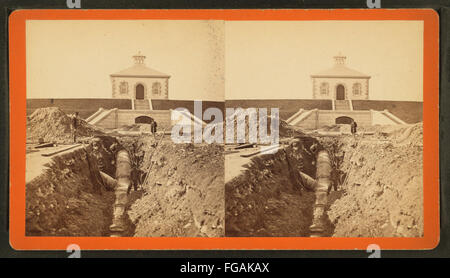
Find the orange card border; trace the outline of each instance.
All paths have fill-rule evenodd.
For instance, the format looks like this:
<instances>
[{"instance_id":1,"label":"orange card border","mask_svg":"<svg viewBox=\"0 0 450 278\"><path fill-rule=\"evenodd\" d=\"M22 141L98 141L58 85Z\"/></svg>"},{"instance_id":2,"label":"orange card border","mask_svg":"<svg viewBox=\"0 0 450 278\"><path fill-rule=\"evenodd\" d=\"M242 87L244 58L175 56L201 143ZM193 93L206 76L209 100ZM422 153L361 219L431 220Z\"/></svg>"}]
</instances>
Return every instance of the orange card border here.
<instances>
[{"instance_id":1,"label":"orange card border","mask_svg":"<svg viewBox=\"0 0 450 278\"><path fill-rule=\"evenodd\" d=\"M69 244L78 244L82 250L239 250L342 250L365 250L369 244L378 244L382 250L395 249L411 249L415 250L432 249L438 245L440 232L439 223L439 42L439 15L432 9L404 9L390 10L384 9L308 10L127 10L16 10L9 16L10 119L10 245L17 250L65 250ZM424 180L424 236L419 238L333 238L327 237L319 238L297 237L231 237L209 238L156 237L152 238L132 237L115 238L107 237L33 237L25 236L25 182L26 116L26 20L140 20L165 20L278 20L282 21L297 20L412 20L424 22L423 101L423 130L424 140L423 144Z\"/></svg>"}]
</instances>

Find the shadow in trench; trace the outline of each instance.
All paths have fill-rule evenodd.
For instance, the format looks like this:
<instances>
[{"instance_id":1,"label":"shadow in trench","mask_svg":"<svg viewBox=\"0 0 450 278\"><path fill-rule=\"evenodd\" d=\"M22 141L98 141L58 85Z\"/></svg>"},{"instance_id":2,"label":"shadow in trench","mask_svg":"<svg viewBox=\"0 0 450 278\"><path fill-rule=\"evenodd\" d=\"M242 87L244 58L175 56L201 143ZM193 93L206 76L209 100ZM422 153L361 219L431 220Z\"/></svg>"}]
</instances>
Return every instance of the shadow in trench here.
<instances>
[{"instance_id":1,"label":"shadow in trench","mask_svg":"<svg viewBox=\"0 0 450 278\"><path fill-rule=\"evenodd\" d=\"M336 191L331 191L329 195L328 196L328 200L327 204L325 208L324 223L325 221L325 230L323 234L323 237L332 237L334 233L335 226L330 220L327 214L331 206L336 200L340 199L343 193L343 190L340 190Z\"/></svg>"},{"instance_id":2,"label":"shadow in trench","mask_svg":"<svg viewBox=\"0 0 450 278\"><path fill-rule=\"evenodd\" d=\"M143 190L142 189L138 189L137 191L132 190L128 196L128 201L126 205L124 215L123 215L125 230L119 234L122 237L133 237L135 233L135 225L130 219L128 215L128 211L135 201L141 198L143 194ZM112 224L112 220L113 216L112 211L112 206L111 208L110 215L111 215L110 219L110 224ZM109 231L109 226L108 225L108 233L104 236L111 236L113 232Z\"/></svg>"}]
</instances>

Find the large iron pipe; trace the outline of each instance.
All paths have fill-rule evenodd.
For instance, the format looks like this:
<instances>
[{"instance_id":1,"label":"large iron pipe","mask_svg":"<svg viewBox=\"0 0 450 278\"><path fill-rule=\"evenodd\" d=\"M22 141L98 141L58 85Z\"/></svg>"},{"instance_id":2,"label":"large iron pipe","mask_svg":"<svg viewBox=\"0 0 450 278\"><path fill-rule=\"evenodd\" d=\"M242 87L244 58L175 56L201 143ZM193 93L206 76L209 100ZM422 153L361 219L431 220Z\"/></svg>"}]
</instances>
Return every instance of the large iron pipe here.
<instances>
[{"instance_id":1,"label":"large iron pipe","mask_svg":"<svg viewBox=\"0 0 450 278\"><path fill-rule=\"evenodd\" d=\"M114 232L120 232L124 231L124 225L123 216L125 211L125 207L128 200L127 193L128 188L131 182L131 162L129 154L125 149L121 149L121 150L117 152L116 159L116 180L117 182L115 188L115 199L113 215L113 223L110 227L110 230Z\"/></svg>"},{"instance_id":2,"label":"large iron pipe","mask_svg":"<svg viewBox=\"0 0 450 278\"><path fill-rule=\"evenodd\" d=\"M314 191L316 190L317 185L317 181L313 178L306 174L302 172L300 172L300 174L302 178L302 185L309 190Z\"/></svg>"},{"instance_id":3,"label":"large iron pipe","mask_svg":"<svg viewBox=\"0 0 450 278\"><path fill-rule=\"evenodd\" d=\"M331 185L331 174L332 170L331 161L328 152L324 150L318 152L317 158L316 169L316 176L317 184L316 191L323 191L327 192L329 188Z\"/></svg>"},{"instance_id":4,"label":"large iron pipe","mask_svg":"<svg viewBox=\"0 0 450 278\"><path fill-rule=\"evenodd\" d=\"M317 156L316 165L316 179L315 179L304 173L300 172L302 178L303 184L307 189L317 192L319 191L323 192L327 192L331 184L331 174L332 170L331 161L328 152L324 151L320 151Z\"/></svg>"},{"instance_id":5,"label":"large iron pipe","mask_svg":"<svg viewBox=\"0 0 450 278\"><path fill-rule=\"evenodd\" d=\"M118 183L127 184L129 185L131 181L130 177L131 173L131 163L130 158L128 152L124 149L123 149L119 151L118 152L116 156L116 178L118 182Z\"/></svg>"},{"instance_id":6,"label":"large iron pipe","mask_svg":"<svg viewBox=\"0 0 450 278\"><path fill-rule=\"evenodd\" d=\"M325 206L327 202L327 197L328 191L331 186L331 174L332 170L331 161L330 157L327 151L322 150L317 154L316 165L316 179L315 196L316 198L314 206L313 215L313 222L309 229L313 233L322 233L324 230L324 226L323 215L325 210Z\"/></svg>"},{"instance_id":7,"label":"large iron pipe","mask_svg":"<svg viewBox=\"0 0 450 278\"><path fill-rule=\"evenodd\" d=\"M107 189L111 190L115 190L117 186L117 180L113 178L107 174L101 171L100 170L100 175L103 181L103 183L107 188Z\"/></svg>"}]
</instances>

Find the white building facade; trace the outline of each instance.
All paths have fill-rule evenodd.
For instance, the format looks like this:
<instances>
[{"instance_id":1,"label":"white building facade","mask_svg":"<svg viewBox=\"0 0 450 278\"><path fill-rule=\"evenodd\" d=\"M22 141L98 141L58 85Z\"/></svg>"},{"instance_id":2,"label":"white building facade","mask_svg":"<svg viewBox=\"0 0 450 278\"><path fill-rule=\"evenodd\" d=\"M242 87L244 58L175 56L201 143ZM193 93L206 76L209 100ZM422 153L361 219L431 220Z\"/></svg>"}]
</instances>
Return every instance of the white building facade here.
<instances>
[{"instance_id":1,"label":"white building facade","mask_svg":"<svg viewBox=\"0 0 450 278\"><path fill-rule=\"evenodd\" d=\"M135 100L168 99L169 91L169 80L170 76L166 74L147 67L144 62L146 56L145 56L139 54L132 57L136 63L131 67L116 73L110 75L112 86L112 98L130 99Z\"/></svg>"},{"instance_id":2,"label":"white building facade","mask_svg":"<svg viewBox=\"0 0 450 278\"><path fill-rule=\"evenodd\" d=\"M334 57L335 61L334 67L311 76L313 84L313 99L351 100L353 99L357 100L365 100L369 99L369 81L371 77L355 70L348 68L345 64L346 57L339 55Z\"/></svg>"}]
</instances>

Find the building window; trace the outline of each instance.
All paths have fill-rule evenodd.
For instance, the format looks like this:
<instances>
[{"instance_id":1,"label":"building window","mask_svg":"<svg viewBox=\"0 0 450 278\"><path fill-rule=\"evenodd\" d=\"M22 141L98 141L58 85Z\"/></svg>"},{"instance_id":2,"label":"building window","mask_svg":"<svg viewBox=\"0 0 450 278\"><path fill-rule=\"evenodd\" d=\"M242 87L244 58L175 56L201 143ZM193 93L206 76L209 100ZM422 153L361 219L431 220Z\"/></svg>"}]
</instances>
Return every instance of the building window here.
<instances>
[{"instance_id":1,"label":"building window","mask_svg":"<svg viewBox=\"0 0 450 278\"><path fill-rule=\"evenodd\" d=\"M361 90L362 92L361 85L360 83L354 83L353 86L353 95L357 96L360 95L361 95Z\"/></svg>"},{"instance_id":2,"label":"building window","mask_svg":"<svg viewBox=\"0 0 450 278\"><path fill-rule=\"evenodd\" d=\"M159 82L155 82L154 84L153 82L152 89L152 94L155 95L160 95L161 93L161 83Z\"/></svg>"},{"instance_id":3,"label":"building window","mask_svg":"<svg viewBox=\"0 0 450 278\"><path fill-rule=\"evenodd\" d=\"M328 95L329 93L329 84L324 82L325 83L321 83L320 86L320 94L323 95Z\"/></svg>"},{"instance_id":4,"label":"building window","mask_svg":"<svg viewBox=\"0 0 450 278\"><path fill-rule=\"evenodd\" d=\"M128 83L126 82L120 82L119 89L120 94L128 94Z\"/></svg>"}]
</instances>

